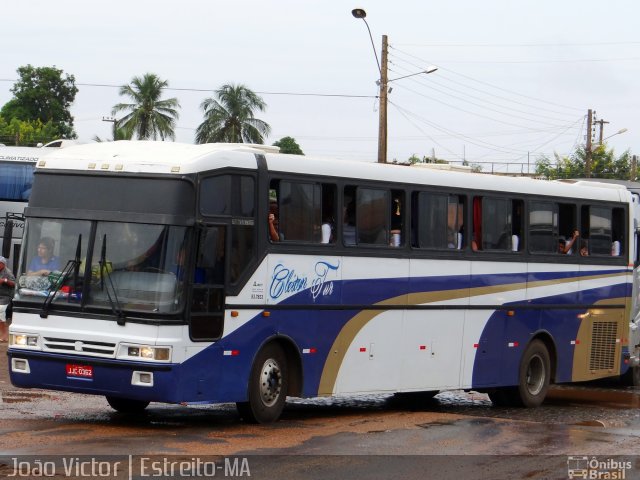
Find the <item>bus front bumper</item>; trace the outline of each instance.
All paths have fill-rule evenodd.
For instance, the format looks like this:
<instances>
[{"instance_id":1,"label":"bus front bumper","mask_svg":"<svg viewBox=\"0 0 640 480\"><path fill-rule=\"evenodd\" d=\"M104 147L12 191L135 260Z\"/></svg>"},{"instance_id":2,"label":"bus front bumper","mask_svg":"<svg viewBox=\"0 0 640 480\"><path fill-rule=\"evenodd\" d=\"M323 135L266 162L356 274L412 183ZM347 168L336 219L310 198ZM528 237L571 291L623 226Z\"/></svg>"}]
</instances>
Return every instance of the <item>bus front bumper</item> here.
<instances>
[{"instance_id":1,"label":"bus front bumper","mask_svg":"<svg viewBox=\"0 0 640 480\"><path fill-rule=\"evenodd\" d=\"M52 355L40 352L27 351L11 348L7 351L11 383L15 386L26 388L39 388L88 394L114 396L139 400L172 403L180 403L181 399L177 395L177 365L140 362L130 362L81 356L72 356Z\"/></svg>"}]
</instances>

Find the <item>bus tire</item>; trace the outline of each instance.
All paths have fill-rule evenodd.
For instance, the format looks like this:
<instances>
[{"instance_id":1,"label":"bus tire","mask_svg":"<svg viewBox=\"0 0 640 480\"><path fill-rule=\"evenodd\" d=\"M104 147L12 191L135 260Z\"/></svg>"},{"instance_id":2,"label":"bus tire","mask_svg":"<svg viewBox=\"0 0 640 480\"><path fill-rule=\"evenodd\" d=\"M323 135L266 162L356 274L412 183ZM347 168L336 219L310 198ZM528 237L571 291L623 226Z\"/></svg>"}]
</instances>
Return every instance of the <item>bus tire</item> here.
<instances>
[{"instance_id":1,"label":"bus tire","mask_svg":"<svg viewBox=\"0 0 640 480\"><path fill-rule=\"evenodd\" d=\"M496 388L489 391L487 393L494 407L509 407L513 405L519 403L513 399L517 396L517 387L499 387L501 388Z\"/></svg>"},{"instance_id":2,"label":"bus tire","mask_svg":"<svg viewBox=\"0 0 640 480\"><path fill-rule=\"evenodd\" d=\"M396 392L393 396L393 402L400 405L415 406L419 406L430 403L439 392L439 390L433 390L431 391L400 392Z\"/></svg>"},{"instance_id":3,"label":"bus tire","mask_svg":"<svg viewBox=\"0 0 640 480\"><path fill-rule=\"evenodd\" d=\"M527 347L521 359L519 370L519 383L516 389L517 394L513 398L519 406L528 407L538 407L544 400L548 391L551 377L550 356L545 344L539 340L533 340Z\"/></svg>"},{"instance_id":4,"label":"bus tire","mask_svg":"<svg viewBox=\"0 0 640 480\"><path fill-rule=\"evenodd\" d=\"M149 405L149 401L136 400L110 396L106 396L106 400L113 409L120 413L130 414L135 413L139 413L145 410L145 408Z\"/></svg>"},{"instance_id":5,"label":"bus tire","mask_svg":"<svg viewBox=\"0 0 640 480\"><path fill-rule=\"evenodd\" d=\"M288 371L285 354L279 345L273 343L264 347L257 356L251 370L248 388L248 402L237 402L237 409L241 417L246 421L252 423L270 423L278 420L283 410L288 390Z\"/></svg>"}]
</instances>

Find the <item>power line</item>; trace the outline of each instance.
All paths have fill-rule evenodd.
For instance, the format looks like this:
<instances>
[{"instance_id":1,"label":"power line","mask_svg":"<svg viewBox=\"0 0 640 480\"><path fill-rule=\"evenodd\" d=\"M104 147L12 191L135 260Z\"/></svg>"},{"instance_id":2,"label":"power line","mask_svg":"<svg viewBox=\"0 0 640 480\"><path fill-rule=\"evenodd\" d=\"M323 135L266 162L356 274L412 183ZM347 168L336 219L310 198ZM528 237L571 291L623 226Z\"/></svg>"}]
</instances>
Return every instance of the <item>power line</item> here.
<instances>
[{"instance_id":1,"label":"power line","mask_svg":"<svg viewBox=\"0 0 640 480\"><path fill-rule=\"evenodd\" d=\"M453 74L500 91L509 93L521 97L551 105L555 107L561 107L569 110L578 111L583 111L583 109L564 105L534 97L507 89L503 87L497 86L481 80L479 80L443 67L439 67L439 69ZM403 51L391 46L394 50L398 51L407 56L415 59L421 62L430 63L421 58Z\"/></svg>"},{"instance_id":2,"label":"power line","mask_svg":"<svg viewBox=\"0 0 640 480\"><path fill-rule=\"evenodd\" d=\"M374 98L379 98L375 95L363 95L341 94L327 94L319 93L297 92L279 92L259 91L255 91L255 93L263 95L309 96L320 97L356 98L365 98L369 99ZM216 89L181 88L176 87L165 87L164 90L173 91L204 92L211 93L215 93ZM115 88L121 88L123 85L108 84L100 83L75 83L76 86ZM16 82L19 80L13 79L0 79L0 82Z\"/></svg>"},{"instance_id":3,"label":"power line","mask_svg":"<svg viewBox=\"0 0 640 480\"><path fill-rule=\"evenodd\" d=\"M541 110L561 115L565 115L568 113L552 109L545 106L535 105L506 97L478 88L469 85L451 78L446 75L439 75L438 78L441 78L446 81L480 93L485 94L493 98L503 100L507 102L516 104L521 106L533 108L537 112ZM461 93L465 93L450 87L446 86L436 80L435 77L429 78L429 83L434 83L443 87ZM402 61L410 65L414 68L423 68L421 66L398 57Z\"/></svg>"},{"instance_id":4,"label":"power line","mask_svg":"<svg viewBox=\"0 0 640 480\"><path fill-rule=\"evenodd\" d=\"M565 47L588 46L604 46L627 45L636 45L640 44L640 41L629 41L625 42L621 41L614 41L610 42L599 42L577 43L533 43L511 44L484 44L480 43L464 44L453 43L451 44L443 43L421 44L397 44L401 46L420 47L462 47L467 48L472 47L487 48L485 47L496 48L527 47Z\"/></svg>"},{"instance_id":5,"label":"power line","mask_svg":"<svg viewBox=\"0 0 640 480\"><path fill-rule=\"evenodd\" d=\"M564 122L568 120L565 118L561 118L553 117L541 114L537 109L532 114L531 112L497 103L493 101L482 98L451 87L439 82L433 78L420 82L417 78L413 78L414 83L419 83L429 88L452 98L464 101L465 100L457 96L437 88L434 88L433 85L441 86L440 87L479 101L503 109L508 109L508 113L501 112L509 116L514 116L517 118L521 118L509 112L516 112L533 117L531 120L536 121L541 118L544 118L556 122ZM487 108L470 101L467 102L483 108ZM563 113L555 112L563 115ZM489 109L495 111L495 109Z\"/></svg>"}]
</instances>

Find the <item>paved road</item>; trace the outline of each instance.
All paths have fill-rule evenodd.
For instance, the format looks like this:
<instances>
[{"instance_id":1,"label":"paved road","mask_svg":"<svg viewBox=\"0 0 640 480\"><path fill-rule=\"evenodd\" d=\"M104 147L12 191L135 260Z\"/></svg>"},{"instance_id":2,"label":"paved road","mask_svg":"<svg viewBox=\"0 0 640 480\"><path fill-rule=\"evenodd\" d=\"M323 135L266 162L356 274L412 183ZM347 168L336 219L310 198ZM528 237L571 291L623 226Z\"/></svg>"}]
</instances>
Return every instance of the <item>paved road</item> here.
<instances>
[{"instance_id":1,"label":"paved road","mask_svg":"<svg viewBox=\"0 0 640 480\"><path fill-rule=\"evenodd\" d=\"M274 472L296 478L478 478L481 469L487 478L566 478L568 456L595 456L636 455L640 441L640 419L636 390L617 388L560 388L553 391L548 402L536 410L494 408L486 396L478 393L452 392L440 394L434 402L418 406L398 405L391 396L379 395L333 399L292 399L288 404L281 421L272 425L249 425L240 421L233 405L181 407L153 403L144 414L132 418L113 412L102 397L88 396L38 390L18 390L9 385L6 364L6 343L0 349L0 455L5 455L5 467L0 466L0 475L9 471L11 459L21 455L160 455L169 458L192 458L196 456L237 456L249 458L255 478L273 478ZM639 464L636 477L627 472L627 478L640 478Z\"/></svg>"}]
</instances>

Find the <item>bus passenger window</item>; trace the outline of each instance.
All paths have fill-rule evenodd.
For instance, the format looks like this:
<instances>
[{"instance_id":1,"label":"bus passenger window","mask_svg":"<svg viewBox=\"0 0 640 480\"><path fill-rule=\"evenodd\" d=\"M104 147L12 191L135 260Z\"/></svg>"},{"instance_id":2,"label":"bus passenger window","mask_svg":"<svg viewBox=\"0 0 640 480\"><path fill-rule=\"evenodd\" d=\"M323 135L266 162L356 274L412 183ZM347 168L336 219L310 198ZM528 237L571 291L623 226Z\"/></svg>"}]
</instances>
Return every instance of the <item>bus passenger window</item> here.
<instances>
[{"instance_id":1,"label":"bus passenger window","mask_svg":"<svg viewBox=\"0 0 640 480\"><path fill-rule=\"evenodd\" d=\"M337 205L336 200L336 186L331 184L322 184L322 215L321 236L320 243L325 244L331 244L335 243L336 221L336 209Z\"/></svg>"},{"instance_id":2,"label":"bus passenger window","mask_svg":"<svg viewBox=\"0 0 640 480\"><path fill-rule=\"evenodd\" d=\"M412 230L417 233L417 238L413 240L413 245L419 248L446 249L458 250L462 248L464 241L463 221L464 217L464 197L456 195L450 195L442 193L418 192L413 195L413 226Z\"/></svg>"},{"instance_id":3,"label":"bus passenger window","mask_svg":"<svg viewBox=\"0 0 640 480\"><path fill-rule=\"evenodd\" d=\"M625 232L624 213L623 209L591 205L582 207L582 219L585 238L589 240L589 251L591 255L608 256L620 256L624 249L624 238Z\"/></svg>"},{"instance_id":4,"label":"bus passenger window","mask_svg":"<svg viewBox=\"0 0 640 480\"><path fill-rule=\"evenodd\" d=\"M529 237L528 241L531 252L552 254L557 252L559 248L558 217L558 207L557 203L532 201L529 208Z\"/></svg>"},{"instance_id":5,"label":"bus passenger window","mask_svg":"<svg viewBox=\"0 0 640 480\"><path fill-rule=\"evenodd\" d=\"M390 246L396 247L400 247L403 243L402 233L404 224L404 208L405 204L404 197L404 192L399 190L393 190L392 195L391 216L390 223L391 227L390 232Z\"/></svg>"},{"instance_id":6,"label":"bus passenger window","mask_svg":"<svg viewBox=\"0 0 640 480\"><path fill-rule=\"evenodd\" d=\"M521 248L523 201L504 198L474 197L474 240L478 249L498 251L512 251L517 253Z\"/></svg>"},{"instance_id":7,"label":"bus passenger window","mask_svg":"<svg viewBox=\"0 0 640 480\"><path fill-rule=\"evenodd\" d=\"M358 244L381 245L389 245L389 227L390 209L391 203L388 191L380 189L358 188L356 192L356 239Z\"/></svg>"},{"instance_id":8,"label":"bus passenger window","mask_svg":"<svg viewBox=\"0 0 640 480\"><path fill-rule=\"evenodd\" d=\"M333 207L323 202L323 197L326 190L324 184L281 180L272 182L272 190L276 193L269 199L277 201L277 216L279 241L294 242L322 243L322 222L332 217L331 211Z\"/></svg>"},{"instance_id":9,"label":"bus passenger window","mask_svg":"<svg viewBox=\"0 0 640 480\"><path fill-rule=\"evenodd\" d=\"M356 219L355 196L355 189L347 187L345 190L343 201L343 212L342 219L343 223L342 228L343 241L344 245L350 246L356 244Z\"/></svg>"}]
</instances>

